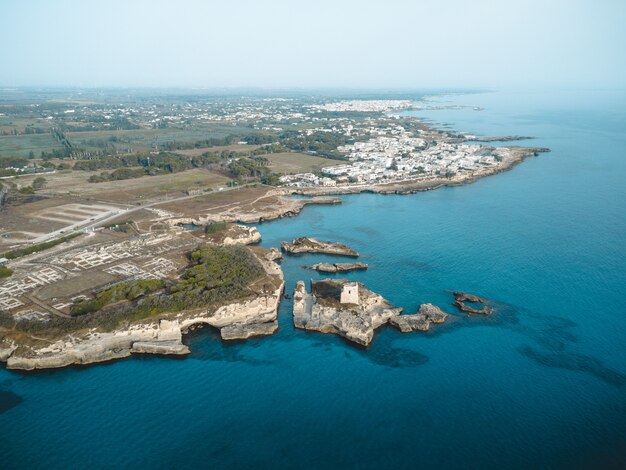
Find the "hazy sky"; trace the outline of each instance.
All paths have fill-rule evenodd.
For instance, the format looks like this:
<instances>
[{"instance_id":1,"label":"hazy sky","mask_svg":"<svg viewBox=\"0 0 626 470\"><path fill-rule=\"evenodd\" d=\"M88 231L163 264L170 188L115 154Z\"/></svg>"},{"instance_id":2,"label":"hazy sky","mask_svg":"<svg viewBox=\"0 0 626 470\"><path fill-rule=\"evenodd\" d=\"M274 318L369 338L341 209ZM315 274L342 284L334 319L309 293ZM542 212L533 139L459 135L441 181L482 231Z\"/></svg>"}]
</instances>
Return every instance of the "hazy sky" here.
<instances>
[{"instance_id":1,"label":"hazy sky","mask_svg":"<svg viewBox=\"0 0 626 470\"><path fill-rule=\"evenodd\" d=\"M446 87L515 87L519 86L626 87L626 0L348 0L316 1L256 0L178 0L70 1L0 0L0 85L107 86L303 87L318 86L403 88Z\"/></svg>"}]
</instances>

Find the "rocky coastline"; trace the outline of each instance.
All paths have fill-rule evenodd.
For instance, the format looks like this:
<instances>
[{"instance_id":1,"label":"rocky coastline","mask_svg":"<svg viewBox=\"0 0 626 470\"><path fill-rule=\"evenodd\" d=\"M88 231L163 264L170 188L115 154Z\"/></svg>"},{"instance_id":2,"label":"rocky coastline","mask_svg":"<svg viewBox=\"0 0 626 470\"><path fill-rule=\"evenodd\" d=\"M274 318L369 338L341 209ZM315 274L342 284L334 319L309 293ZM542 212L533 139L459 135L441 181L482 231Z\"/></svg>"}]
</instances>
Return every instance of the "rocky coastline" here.
<instances>
[{"instance_id":1,"label":"rocky coastline","mask_svg":"<svg viewBox=\"0 0 626 470\"><path fill-rule=\"evenodd\" d=\"M5 362L8 369L23 370L45 369L90 364L125 358L135 354L185 355L190 353L189 349L182 341L183 335L198 326L209 325L219 329L223 340L247 339L252 336L273 334L278 327L277 320L278 307L284 287L284 278L280 266L266 257L257 256L274 288L270 291L256 295L249 299L224 305L218 308L202 309L162 315L162 318L134 322L126 327L107 332L93 330L72 332L55 339L43 341L34 337L31 342L5 335L0 340L0 361Z\"/></svg>"},{"instance_id":2,"label":"rocky coastline","mask_svg":"<svg viewBox=\"0 0 626 470\"><path fill-rule=\"evenodd\" d=\"M249 224L260 223L298 215L307 205L334 205L339 204L343 201L339 197L322 195L302 198L290 197L290 192L282 188L271 188L261 199L271 199L272 203L264 207L260 207L253 210L246 210L234 208L230 208L218 213L202 215L169 217L163 219L163 222L173 227L188 224L203 226L219 223L235 223L239 222Z\"/></svg>"}]
</instances>

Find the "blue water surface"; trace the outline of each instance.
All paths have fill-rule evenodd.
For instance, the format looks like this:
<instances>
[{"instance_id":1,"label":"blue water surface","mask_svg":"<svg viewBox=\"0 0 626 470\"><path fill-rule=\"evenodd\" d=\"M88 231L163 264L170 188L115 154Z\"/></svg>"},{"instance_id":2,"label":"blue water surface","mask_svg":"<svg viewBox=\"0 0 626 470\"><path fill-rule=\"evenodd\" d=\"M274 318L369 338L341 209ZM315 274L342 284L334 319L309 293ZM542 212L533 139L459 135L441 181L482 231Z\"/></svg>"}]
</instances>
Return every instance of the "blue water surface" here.
<instances>
[{"instance_id":1,"label":"blue water surface","mask_svg":"<svg viewBox=\"0 0 626 470\"><path fill-rule=\"evenodd\" d=\"M259 225L265 247L302 235L345 242L358 250L371 269L342 276L362 282L411 314L423 302L433 302L454 315L450 322L425 333L403 334L383 326L369 350L358 349L337 337L293 330L290 300L280 306L279 331L273 336L225 345L214 330L195 333L186 339L194 354L185 359L141 357L98 366L28 374L0 370L0 468L594 468L625 467L626 453L626 93L613 91L557 91L548 92L502 92L438 97L436 104L470 105L462 110L413 111L409 113L463 131L484 135L529 135L537 137L519 144L552 148L552 152L528 159L511 171L483 179L473 184L405 196L359 195L345 197L342 205L308 207L297 217ZM468 317L453 310L451 290L465 290L491 299L497 311L489 317ZM334 258L307 255L287 258L283 264L289 293L297 280L322 277L301 266Z\"/></svg>"}]
</instances>

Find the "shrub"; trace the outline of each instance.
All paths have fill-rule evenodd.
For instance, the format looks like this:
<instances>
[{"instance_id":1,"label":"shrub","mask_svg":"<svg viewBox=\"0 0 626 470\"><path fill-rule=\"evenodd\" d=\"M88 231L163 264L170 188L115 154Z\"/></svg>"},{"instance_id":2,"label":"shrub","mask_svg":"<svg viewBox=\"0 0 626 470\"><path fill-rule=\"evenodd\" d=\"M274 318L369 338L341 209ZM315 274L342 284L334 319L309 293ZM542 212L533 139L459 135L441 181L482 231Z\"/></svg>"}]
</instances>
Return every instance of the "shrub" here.
<instances>
[{"instance_id":1,"label":"shrub","mask_svg":"<svg viewBox=\"0 0 626 470\"><path fill-rule=\"evenodd\" d=\"M5 278L9 277L13 274L13 270L5 266L0 266L0 278Z\"/></svg>"},{"instance_id":2,"label":"shrub","mask_svg":"<svg viewBox=\"0 0 626 470\"><path fill-rule=\"evenodd\" d=\"M217 233L222 231L226 229L227 225L226 223L211 223L205 227L205 233L208 234Z\"/></svg>"}]
</instances>

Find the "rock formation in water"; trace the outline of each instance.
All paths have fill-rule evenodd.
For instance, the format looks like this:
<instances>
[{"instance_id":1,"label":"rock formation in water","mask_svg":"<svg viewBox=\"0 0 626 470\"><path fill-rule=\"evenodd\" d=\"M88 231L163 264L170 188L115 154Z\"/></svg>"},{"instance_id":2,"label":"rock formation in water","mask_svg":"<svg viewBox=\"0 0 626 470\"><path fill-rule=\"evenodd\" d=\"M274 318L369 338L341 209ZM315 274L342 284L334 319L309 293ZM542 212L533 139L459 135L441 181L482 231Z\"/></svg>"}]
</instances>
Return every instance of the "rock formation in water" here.
<instances>
[{"instance_id":1,"label":"rock formation in water","mask_svg":"<svg viewBox=\"0 0 626 470\"><path fill-rule=\"evenodd\" d=\"M311 281L312 293L307 293L304 281L298 281L294 292L293 303L293 313L294 325L298 328L326 333L334 333L363 346L368 346L373 339L375 330L400 313L403 309L394 307L381 296L369 290L362 283L328 279L320 281Z\"/></svg>"},{"instance_id":2,"label":"rock formation in water","mask_svg":"<svg viewBox=\"0 0 626 470\"><path fill-rule=\"evenodd\" d=\"M438 307L429 303L427 304L422 304L414 315L398 315L390 318L389 323L404 333L414 331L428 331L431 323L443 323L446 319L448 315Z\"/></svg>"},{"instance_id":3,"label":"rock formation in water","mask_svg":"<svg viewBox=\"0 0 626 470\"><path fill-rule=\"evenodd\" d=\"M339 243L318 240L314 238L306 237L301 237L293 240L291 243L287 242L281 242L281 248L284 252L292 254L311 253L315 253L335 255L341 256L358 257L359 253L346 245Z\"/></svg>"},{"instance_id":4,"label":"rock formation in water","mask_svg":"<svg viewBox=\"0 0 626 470\"><path fill-rule=\"evenodd\" d=\"M346 272L356 270L364 270L368 269L368 265L364 263L356 262L352 263L320 263L309 266L307 266L307 269L316 270L316 271L329 273Z\"/></svg>"},{"instance_id":5,"label":"rock formation in water","mask_svg":"<svg viewBox=\"0 0 626 470\"><path fill-rule=\"evenodd\" d=\"M464 312L475 314L489 314L492 312L492 308L485 305L486 301L483 299L475 295L457 291L453 293L455 300L453 303L458 309ZM466 302L481 304L482 308L475 308L466 304Z\"/></svg>"}]
</instances>

